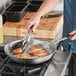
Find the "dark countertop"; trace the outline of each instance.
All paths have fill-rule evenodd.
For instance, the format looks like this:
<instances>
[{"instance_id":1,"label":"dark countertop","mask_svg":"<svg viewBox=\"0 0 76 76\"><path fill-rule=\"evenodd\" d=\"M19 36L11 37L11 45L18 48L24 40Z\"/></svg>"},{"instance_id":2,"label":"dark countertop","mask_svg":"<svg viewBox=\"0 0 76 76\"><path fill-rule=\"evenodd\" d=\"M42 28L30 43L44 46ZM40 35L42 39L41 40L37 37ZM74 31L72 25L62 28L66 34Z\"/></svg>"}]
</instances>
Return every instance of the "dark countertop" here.
<instances>
[{"instance_id":1,"label":"dark countertop","mask_svg":"<svg viewBox=\"0 0 76 76\"><path fill-rule=\"evenodd\" d=\"M47 70L44 75L45 76L64 76L66 71L66 69L68 65L71 58L71 53L68 51L58 51L55 55L52 62L50 63L48 68L47 69ZM8 36L4 36L4 44L14 41L20 39L22 39L22 37L14 37ZM44 40L46 40L45 38ZM48 39L47 38L47 40L48 40Z\"/></svg>"}]
</instances>

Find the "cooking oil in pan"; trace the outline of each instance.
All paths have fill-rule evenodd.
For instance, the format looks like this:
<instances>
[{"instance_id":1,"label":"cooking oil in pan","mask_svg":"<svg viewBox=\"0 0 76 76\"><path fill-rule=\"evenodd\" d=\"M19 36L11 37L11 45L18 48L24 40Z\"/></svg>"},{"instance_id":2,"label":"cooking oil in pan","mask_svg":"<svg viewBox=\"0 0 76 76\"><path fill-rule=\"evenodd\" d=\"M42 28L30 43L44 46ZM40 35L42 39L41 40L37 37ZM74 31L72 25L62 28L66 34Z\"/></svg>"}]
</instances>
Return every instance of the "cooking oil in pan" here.
<instances>
[{"instance_id":1,"label":"cooking oil in pan","mask_svg":"<svg viewBox=\"0 0 76 76\"><path fill-rule=\"evenodd\" d=\"M0 15L0 44L4 43L3 42L3 24L2 15Z\"/></svg>"}]
</instances>

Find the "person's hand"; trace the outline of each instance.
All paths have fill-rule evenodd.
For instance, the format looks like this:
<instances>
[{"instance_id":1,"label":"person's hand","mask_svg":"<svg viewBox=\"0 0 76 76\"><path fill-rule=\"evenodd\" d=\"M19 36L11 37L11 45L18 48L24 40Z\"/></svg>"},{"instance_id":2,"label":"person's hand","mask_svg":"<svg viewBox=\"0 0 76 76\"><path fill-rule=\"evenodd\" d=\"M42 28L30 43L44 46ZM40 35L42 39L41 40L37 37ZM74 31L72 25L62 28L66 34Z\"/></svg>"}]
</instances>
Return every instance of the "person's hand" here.
<instances>
[{"instance_id":1,"label":"person's hand","mask_svg":"<svg viewBox=\"0 0 76 76\"><path fill-rule=\"evenodd\" d=\"M33 27L33 31L35 31L40 21L40 16L34 15L28 20L27 21L28 28L26 29L29 29L32 25Z\"/></svg>"},{"instance_id":2,"label":"person's hand","mask_svg":"<svg viewBox=\"0 0 76 76\"><path fill-rule=\"evenodd\" d=\"M71 40L75 40L76 38L76 30L73 31L69 34L74 36L72 37Z\"/></svg>"}]
</instances>

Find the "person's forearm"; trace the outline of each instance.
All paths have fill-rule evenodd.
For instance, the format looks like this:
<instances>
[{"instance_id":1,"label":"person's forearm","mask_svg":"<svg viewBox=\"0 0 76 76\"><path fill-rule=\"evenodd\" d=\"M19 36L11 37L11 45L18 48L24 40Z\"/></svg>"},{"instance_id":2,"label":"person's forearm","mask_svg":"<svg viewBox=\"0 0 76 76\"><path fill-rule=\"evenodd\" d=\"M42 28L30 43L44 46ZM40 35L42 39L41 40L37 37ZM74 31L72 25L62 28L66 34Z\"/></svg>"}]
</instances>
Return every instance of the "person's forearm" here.
<instances>
[{"instance_id":1,"label":"person's forearm","mask_svg":"<svg viewBox=\"0 0 76 76\"><path fill-rule=\"evenodd\" d=\"M53 10L53 9L55 6L59 1L60 0L44 0L44 1L37 12L37 15L40 16L40 17L49 12L52 10Z\"/></svg>"}]
</instances>

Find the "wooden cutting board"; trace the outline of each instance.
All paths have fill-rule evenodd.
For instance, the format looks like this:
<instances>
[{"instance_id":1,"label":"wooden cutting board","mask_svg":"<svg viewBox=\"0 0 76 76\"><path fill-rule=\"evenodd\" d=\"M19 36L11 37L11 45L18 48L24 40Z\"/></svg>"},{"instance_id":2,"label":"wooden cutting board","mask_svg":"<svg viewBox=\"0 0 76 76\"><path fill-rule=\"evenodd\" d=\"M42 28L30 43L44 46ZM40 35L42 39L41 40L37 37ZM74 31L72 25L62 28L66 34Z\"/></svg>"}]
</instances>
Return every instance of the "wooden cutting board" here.
<instances>
[{"instance_id":1,"label":"wooden cutting board","mask_svg":"<svg viewBox=\"0 0 76 76\"><path fill-rule=\"evenodd\" d=\"M33 33L33 37L40 38L49 38L54 39L59 31L60 28L63 24L63 16L59 16L61 17L47 18L41 18L39 25L37 28L37 30ZM27 31L27 27L26 23L28 18L29 18L34 14L36 13L34 12L28 12L23 18L21 21L17 22L7 22L9 21L5 22L4 27L4 35L13 36L24 36L25 35ZM54 13L49 13L47 14L46 15L52 14L51 15Z\"/></svg>"}]
</instances>

